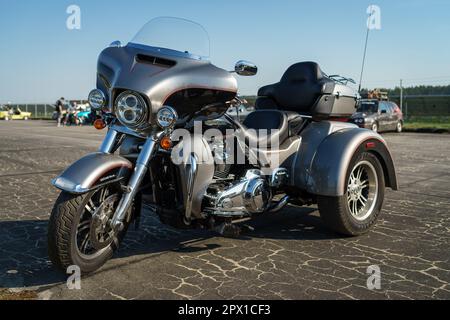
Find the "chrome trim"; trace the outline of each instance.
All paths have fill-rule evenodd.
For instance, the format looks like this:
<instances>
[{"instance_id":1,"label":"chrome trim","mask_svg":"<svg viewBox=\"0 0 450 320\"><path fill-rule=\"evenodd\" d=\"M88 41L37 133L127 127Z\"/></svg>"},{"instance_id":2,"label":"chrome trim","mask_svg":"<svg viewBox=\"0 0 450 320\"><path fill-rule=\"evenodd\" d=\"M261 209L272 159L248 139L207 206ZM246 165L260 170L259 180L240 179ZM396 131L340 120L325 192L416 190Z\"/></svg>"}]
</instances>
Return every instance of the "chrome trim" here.
<instances>
[{"instance_id":1,"label":"chrome trim","mask_svg":"<svg viewBox=\"0 0 450 320\"><path fill-rule=\"evenodd\" d=\"M248 61L243 60L239 60L235 65L235 71L238 75L245 76L252 76L256 75L258 70L257 66L253 63Z\"/></svg>"},{"instance_id":2,"label":"chrome trim","mask_svg":"<svg viewBox=\"0 0 450 320\"><path fill-rule=\"evenodd\" d=\"M87 188L79 184L75 184L69 180L63 177L58 177L51 180L52 185L57 188L61 190L76 194L83 194L91 191L96 190L110 184L119 182L125 178L121 177L115 179L109 180L103 183L98 184L92 187Z\"/></svg>"},{"instance_id":3,"label":"chrome trim","mask_svg":"<svg viewBox=\"0 0 450 320\"><path fill-rule=\"evenodd\" d=\"M272 188L279 188L282 186L287 184L289 180L289 174L287 169L283 168L276 168L272 173L271 178L269 184Z\"/></svg>"},{"instance_id":4,"label":"chrome trim","mask_svg":"<svg viewBox=\"0 0 450 320\"><path fill-rule=\"evenodd\" d=\"M112 220L112 224L113 228L117 229L121 229L123 226L122 220L123 222L126 217L126 215L135 197L139 187L147 171L149 162L158 148L158 144L159 136L149 138L145 143L137 159L135 168L130 178L126 191L123 195L120 201L117 209Z\"/></svg>"},{"instance_id":5,"label":"chrome trim","mask_svg":"<svg viewBox=\"0 0 450 320\"><path fill-rule=\"evenodd\" d=\"M151 111L151 106L149 106L143 97L137 92L128 90L119 94L115 100L113 106L114 113L118 121L123 125L133 130L136 129L143 129L149 125L150 120L149 115ZM118 104L121 99L126 96L133 96L142 106L142 116L138 120L133 123L127 123L121 119L120 114L118 110ZM138 107L131 107L127 105L124 107L127 111L136 109Z\"/></svg>"},{"instance_id":6,"label":"chrome trim","mask_svg":"<svg viewBox=\"0 0 450 320\"><path fill-rule=\"evenodd\" d=\"M261 213L267 210L272 197L269 185L265 179L264 179L261 171L257 169L249 169L242 180L220 192L215 196L213 196L213 206L210 208L206 208L212 215L225 217L248 216L252 214Z\"/></svg>"},{"instance_id":7,"label":"chrome trim","mask_svg":"<svg viewBox=\"0 0 450 320\"><path fill-rule=\"evenodd\" d=\"M60 176L55 178L51 180L52 185L57 188L71 193L80 194L86 193L90 191L90 188L83 187L82 185L78 184L74 184L73 182L66 178Z\"/></svg>"},{"instance_id":8,"label":"chrome trim","mask_svg":"<svg viewBox=\"0 0 450 320\"><path fill-rule=\"evenodd\" d=\"M193 198L193 190L198 171L198 167L196 155L195 154L191 154L189 158L190 163L189 164L189 168L187 180L187 194L185 210L185 217L189 222L191 215L192 206Z\"/></svg>"},{"instance_id":9,"label":"chrome trim","mask_svg":"<svg viewBox=\"0 0 450 320\"><path fill-rule=\"evenodd\" d=\"M110 128L107 133L99 149L99 151L103 153L108 154L112 153L115 147L116 142L119 135L119 132L111 128Z\"/></svg>"},{"instance_id":10,"label":"chrome trim","mask_svg":"<svg viewBox=\"0 0 450 320\"><path fill-rule=\"evenodd\" d=\"M178 114L174 108L166 105L159 109L156 116L156 121L159 126L163 129L171 128L175 125L178 120L179 119ZM171 117L163 116L162 113L167 111L171 113ZM165 122L166 125L163 125L162 122Z\"/></svg>"},{"instance_id":11,"label":"chrome trim","mask_svg":"<svg viewBox=\"0 0 450 320\"><path fill-rule=\"evenodd\" d=\"M273 204L269 210L268 211L268 212L273 213L275 213L279 211L285 207L290 199L291 198L287 195L285 195L281 200Z\"/></svg>"},{"instance_id":12,"label":"chrome trim","mask_svg":"<svg viewBox=\"0 0 450 320\"><path fill-rule=\"evenodd\" d=\"M104 107L106 106L106 97L103 91L102 91L98 89L92 89L88 95L88 102L92 109L95 110L100 110ZM102 101L100 106L98 107L93 106L91 103L91 96L97 93L101 95L101 97Z\"/></svg>"}]
</instances>

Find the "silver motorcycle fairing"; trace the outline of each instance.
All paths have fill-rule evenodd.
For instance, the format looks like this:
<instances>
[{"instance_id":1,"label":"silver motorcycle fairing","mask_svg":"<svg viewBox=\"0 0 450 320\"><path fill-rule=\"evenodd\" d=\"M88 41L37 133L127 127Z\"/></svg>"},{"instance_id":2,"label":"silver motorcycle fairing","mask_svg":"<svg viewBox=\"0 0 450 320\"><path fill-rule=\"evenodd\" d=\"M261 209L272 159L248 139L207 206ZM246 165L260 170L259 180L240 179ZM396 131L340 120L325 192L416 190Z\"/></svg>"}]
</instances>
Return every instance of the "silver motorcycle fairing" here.
<instances>
[{"instance_id":1,"label":"silver motorcycle fairing","mask_svg":"<svg viewBox=\"0 0 450 320\"><path fill-rule=\"evenodd\" d=\"M367 150L376 154L382 165L385 173L386 186L390 187L396 191L398 187L396 175L392 158L389 152L384 139L378 134L372 131L359 128L353 124L329 121L313 122L301 135L302 141L298 156L293 166L294 186L302 189L312 194L327 196L342 196L345 191L345 180L348 166L356 150L366 141L373 140L377 142L373 148Z\"/></svg>"},{"instance_id":2,"label":"silver motorcycle fairing","mask_svg":"<svg viewBox=\"0 0 450 320\"><path fill-rule=\"evenodd\" d=\"M114 103L114 90L130 90L138 92L144 95L151 104L151 113L150 120L151 124L155 124L155 115L171 95L185 89L207 89L228 92L233 98L237 92L237 81L229 72L215 66L208 61L174 56L167 56L151 47L129 44L124 47L110 47L103 50L98 59L98 68L97 87L107 95L108 105L111 111ZM139 61L138 55L145 55L171 61L172 65L165 65L161 63L151 63Z\"/></svg>"},{"instance_id":3,"label":"silver motorcycle fairing","mask_svg":"<svg viewBox=\"0 0 450 320\"><path fill-rule=\"evenodd\" d=\"M75 162L66 169L56 178L52 180L52 184L59 189L70 193L79 194L86 193L99 187L122 180L128 176L132 170L133 166L131 162L124 158L116 155L108 154L101 152L95 152L87 155Z\"/></svg>"},{"instance_id":4,"label":"silver motorcycle fairing","mask_svg":"<svg viewBox=\"0 0 450 320\"><path fill-rule=\"evenodd\" d=\"M208 187L212 182L215 168L214 164L214 160L210 146L201 134L191 134L188 140L185 138L175 146L172 152L172 160L179 168L181 185L185 204L186 212L186 219L189 221L191 217L202 218L202 201ZM190 141L190 147L185 148L187 141ZM191 160L194 156L194 161Z\"/></svg>"}]
</instances>

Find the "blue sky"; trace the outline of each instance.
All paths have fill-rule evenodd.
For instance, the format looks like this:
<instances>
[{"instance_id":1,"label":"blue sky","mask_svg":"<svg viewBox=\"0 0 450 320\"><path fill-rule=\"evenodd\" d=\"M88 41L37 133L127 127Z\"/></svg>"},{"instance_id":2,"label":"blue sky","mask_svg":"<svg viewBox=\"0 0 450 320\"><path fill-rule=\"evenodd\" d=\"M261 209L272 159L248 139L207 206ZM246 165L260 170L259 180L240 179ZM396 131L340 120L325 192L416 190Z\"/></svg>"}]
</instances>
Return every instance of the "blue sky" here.
<instances>
[{"instance_id":1,"label":"blue sky","mask_svg":"<svg viewBox=\"0 0 450 320\"><path fill-rule=\"evenodd\" d=\"M146 21L158 16L175 16L193 20L201 24L208 30L211 41L211 61L222 68L232 69L236 60L243 59L255 62L259 67L259 75L249 78L238 78L241 94L255 94L258 87L278 81L285 69L295 62L309 60L317 61L328 74L342 74L358 79L361 63L365 35L366 9L371 3L381 7L382 30L371 32L363 87L374 87L383 86L394 87L402 77L406 85L423 84L450 84L450 0L344 0L338 1L276 0L226 0L220 1L192 0L188 1L174 0L155 1L151 0L50 0L44 1L22 0L0 0L0 102L54 102L60 95L70 99L84 98L95 84L96 60L101 50L115 39L127 43ZM76 3L81 9L81 30L67 30L66 25L66 7Z\"/></svg>"}]
</instances>

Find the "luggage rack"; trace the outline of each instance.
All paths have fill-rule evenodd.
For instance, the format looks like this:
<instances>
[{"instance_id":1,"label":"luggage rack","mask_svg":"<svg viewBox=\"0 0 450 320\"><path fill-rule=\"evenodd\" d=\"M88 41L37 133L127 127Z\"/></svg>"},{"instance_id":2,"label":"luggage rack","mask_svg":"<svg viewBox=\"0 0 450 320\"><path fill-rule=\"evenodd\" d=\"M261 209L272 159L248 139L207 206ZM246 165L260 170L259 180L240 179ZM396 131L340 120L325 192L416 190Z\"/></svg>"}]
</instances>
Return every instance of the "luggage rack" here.
<instances>
[{"instance_id":1,"label":"luggage rack","mask_svg":"<svg viewBox=\"0 0 450 320\"><path fill-rule=\"evenodd\" d=\"M348 83L356 84L355 80L354 80L351 78L346 77L338 75L329 75L331 76L326 76L330 79L334 81L344 85L348 85Z\"/></svg>"}]
</instances>

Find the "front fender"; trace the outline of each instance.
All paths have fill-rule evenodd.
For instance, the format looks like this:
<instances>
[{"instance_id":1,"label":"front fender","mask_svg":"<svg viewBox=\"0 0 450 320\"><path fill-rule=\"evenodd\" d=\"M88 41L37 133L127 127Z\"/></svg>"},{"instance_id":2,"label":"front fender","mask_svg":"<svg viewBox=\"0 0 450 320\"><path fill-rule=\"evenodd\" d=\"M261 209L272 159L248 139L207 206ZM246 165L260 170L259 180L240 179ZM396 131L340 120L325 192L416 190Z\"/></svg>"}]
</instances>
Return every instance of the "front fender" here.
<instances>
[{"instance_id":1,"label":"front fender","mask_svg":"<svg viewBox=\"0 0 450 320\"><path fill-rule=\"evenodd\" d=\"M129 176L133 167L132 163L126 159L120 156L98 152L87 155L75 162L66 169L56 178L51 183L58 189L72 193L79 194L85 193L107 184L119 181Z\"/></svg>"},{"instance_id":2,"label":"front fender","mask_svg":"<svg viewBox=\"0 0 450 320\"><path fill-rule=\"evenodd\" d=\"M309 170L309 174L306 188L309 193L326 196L341 196L345 194L346 175L350 161L357 150L370 152L377 156L383 168L386 186L390 187L394 190L398 189L396 174L392 158L385 141L380 135L370 130L358 128L348 128L333 133L324 139L319 146L312 160Z\"/></svg>"}]
</instances>

